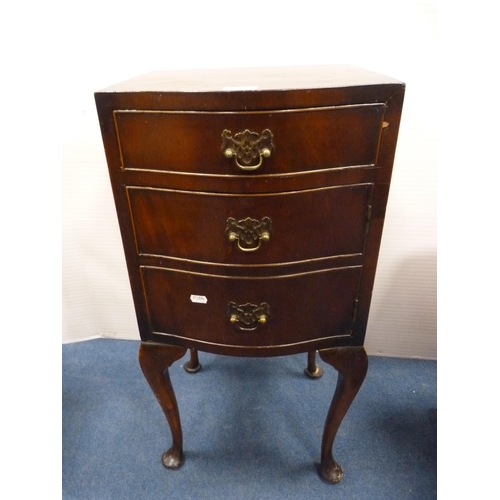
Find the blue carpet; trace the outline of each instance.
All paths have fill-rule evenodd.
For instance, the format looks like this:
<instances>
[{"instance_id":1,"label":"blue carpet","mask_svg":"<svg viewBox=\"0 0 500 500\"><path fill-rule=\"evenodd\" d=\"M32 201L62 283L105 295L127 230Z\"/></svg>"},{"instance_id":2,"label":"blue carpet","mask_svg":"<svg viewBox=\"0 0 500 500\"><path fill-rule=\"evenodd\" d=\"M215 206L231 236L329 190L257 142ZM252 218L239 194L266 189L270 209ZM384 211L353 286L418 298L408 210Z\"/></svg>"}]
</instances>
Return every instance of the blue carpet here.
<instances>
[{"instance_id":1,"label":"blue carpet","mask_svg":"<svg viewBox=\"0 0 500 500\"><path fill-rule=\"evenodd\" d=\"M336 370L321 362L325 372L321 379L311 380L303 375L307 355L263 359L226 357L199 353L203 368L198 374L188 374L181 368L187 357L173 365L170 371L179 406L183 428L186 462L180 470L170 471L163 467L159 458L171 442L170 432L162 412L143 376L137 360L138 342L101 339L62 345L63 371L63 471L62 480L63 500L85 500L228 499L241 500L291 499L404 499L429 500L437 497L436 434L437 409L436 392L436 362L431 361L370 357L367 377L337 435L333 454L344 470L346 476L336 486L321 482L316 472L324 421L336 383Z\"/></svg>"}]
</instances>

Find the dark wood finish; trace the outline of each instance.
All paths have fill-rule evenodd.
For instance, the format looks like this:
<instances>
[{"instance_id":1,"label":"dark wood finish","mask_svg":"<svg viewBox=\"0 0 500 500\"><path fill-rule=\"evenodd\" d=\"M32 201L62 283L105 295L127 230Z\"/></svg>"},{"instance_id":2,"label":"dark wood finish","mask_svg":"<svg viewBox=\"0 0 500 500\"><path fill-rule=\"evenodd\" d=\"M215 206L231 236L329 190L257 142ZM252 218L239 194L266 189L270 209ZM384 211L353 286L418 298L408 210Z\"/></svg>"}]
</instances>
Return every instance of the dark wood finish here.
<instances>
[{"instance_id":1,"label":"dark wood finish","mask_svg":"<svg viewBox=\"0 0 500 500\"><path fill-rule=\"evenodd\" d=\"M364 347L343 347L319 351L321 359L332 366L339 372L335 392L326 419L322 441L321 452L321 462L318 469L320 476L326 481L332 483L339 482L343 476L343 471L339 464L333 459L332 448L334 440L341 423L363 382L368 368L368 360Z\"/></svg>"},{"instance_id":2,"label":"dark wood finish","mask_svg":"<svg viewBox=\"0 0 500 500\"><path fill-rule=\"evenodd\" d=\"M316 351L310 351L307 355L307 366L303 372L309 377L315 379L319 378L323 375L323 371L322 367L316 364ZM190 349L190 357L188 361L183 366L186 372L191 374L196 373L201 370L202 366L199 361L199 357L197 349Z\"/></svg>"},{"instance_id":3,"label":"dark wood finish","mask_svg":"<svg viewBox=\"0 0 500 500\"><path fill-rule=\"evenodd\" d=\"M184 364L183 369L188 373L192 373L190 374L196 373L201 370L202 366L199 361L198 351L195 349L190 349L190 357L188 362Z\"/></svg>"},{"instance_id":4,"label":"dark wood finish","mask_svg":"<svg viewBox=\"0 0 500 500\"><path fill-rule=\"evenodd\" d=\"M162 455L162 462L165 467L174 469L180 467L184 461L183 448L183 439L179 412L175 395L170 380L168 369L173 363L183 357L186 352L186 349L163 344L141 343L139 351L139 362L144 375L159 403L166 417L171 430L173 442L171 447Z\"/></svg>"},{"instance_id":5,"label":"dark wood finish","mask_svg":"<svg viewBox=\"0 0 500 500\"><path fill-rule=\"evenodd\" d=\"M337 255L361 254L364 248L366 227L368 221L373 183L339 186L294 192L259 194L230 194L208 193L200 194L196 192L131 187L127 189L139 255L161 255L212 263L239 264L279 263L313 259ZM273 233L268 242L264 242L257 251L245 252L225 236L228 218L243 219L248 217L259 220L268 216L272 223ZM156 225L147 224L156 214L164 214L169 216L159 217ZM329 214L328 224L325 224L325 214Z\"/></svg>"},{"instance_id":6,"label":"dark wood finish","mask_svg":"<svg viewBox=\"0 0 500 500\"><path fill-rule=\"evenodd\" d=\"M315 379L319 378L323 375L323 371L322 367L316 364L316 351L309 351L307 357L307 365L303 372L310 378Z\"/></svg>"},{"instance_id":7,"label":"dark wood finish","mask_svg":"<svg viewBox=\"0 0 500 500\"><path fill-rule=\"evenodd\" d=\"M185 370L192 373L200 367L197 350L237 356L273 356L308 352L307 375L319 376L314 351L340 371L339 382L325 426L320 473L328 482L338 481L343 474L330 453L336 432L364 377L363 347L392 171L404 93L404 83L350 66L203 71L157 72L97 92L95 96L141 338L141 365L165 412L173 433L174 446L164 460L172 468L182 461L182 437L174 396L165 369L187 349L191 351Z\"/></svg>"},{"instance_id":8,"label":"dark wood finish","mask_svg":"<svg viewBox=\"0 0 500 500\"><path fill-rule=\"evenodd\" d=\"M251 275L235 278L230 275L207 275L155 267L141 267L151 329L157 335L176 343L181 340L202 350L211 350L222 354L237 355L264 351L278 347L289 352L304 352L304 345L311 345L320 340L331 342L338 338L351 340L351 333L355 317L356 299L361 270L359 266L338 269L334 268L313 273L255 278ZM228 306L232 302L239 304L260 304L264 301L270 305L270 314L267 322L251 332L242 332L232 324L227 314ZM206 298L207 303L192 302L192 294Z\"/></svg>"},{"instance_id":9,"label":"dark wood finish","mask_svg":"<svg viewBox=\"0 0 500 500\"><path fill-rule=\"evenodd\" d=\"M384 106L378 103L362 105L304 110L285 110L277 112L223 113L120 110L115 112L116 125L121 148L122 169L139 169L226 175L240 173L234 161L225 157L220 151L223 131L227 129L236 132L248 129L261 133L263 129L271 129L277 151L263 162L257 173L274 175L286 173L356 165L375 165ZM156 146L153 150L150 146L153 142ZM214 143L220 147L213 148Z\"/></svg>"}]
</instances>

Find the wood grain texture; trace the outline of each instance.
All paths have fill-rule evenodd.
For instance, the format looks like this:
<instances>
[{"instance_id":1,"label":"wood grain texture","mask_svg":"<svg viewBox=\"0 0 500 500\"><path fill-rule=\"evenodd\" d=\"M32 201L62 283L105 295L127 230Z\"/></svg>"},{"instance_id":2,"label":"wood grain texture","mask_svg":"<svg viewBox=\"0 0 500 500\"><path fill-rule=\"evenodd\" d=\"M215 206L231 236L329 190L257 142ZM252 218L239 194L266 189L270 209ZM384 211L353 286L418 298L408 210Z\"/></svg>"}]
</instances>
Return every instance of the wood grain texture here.
<instances>
[{"instance_id":1,"label":"wood grain texture","mask_svg":"<svg viewBox=\"0 0 500 500\"><path fill-rule=\"evenodd\" d=\"M334 340L340 331L349 333L352 345L362 345L365 335L400 118L404 85L397 81L350 67L236 71L232 77L223 72L151 74L95 94L141 336L143 340L186 342L185 346L201 348L196 342L208 341L205 348L220 351L219 344L238 345L221 333L219 337L204 339L199 334L182 334L182 328L193 333L200 325L194 317L183 313L173 291L186 286L186 277L207 289L198 292L217 301L221 294L213 283L245 283L240 277L249 276L249 266L254 266L256 283L265 277L268 296L278 295L288 308L305 301L296 296L302 286L323 306L305 308L305 322L318 332L296 334L290 323L275 324L275 329L290 332L265 342L277 349L259 350L260 355L276 355L278 345L290 345L321 338L321 346L307 345L307 349L325 347L325 338L332 338L332 345L346 345L344 337L339 344ZM276 149L255 173L241 172L221 152L221 130L273 130ZM228 218L261 220L264 216L273 222L273 236L254 253L245 253L226 238L225 229ZM327 283L320 280L322 270L360 265L357 255L361 260L360 275L356 270L348 287L349 306L342 302L336 279ZM285 264L290 275L313 272L317 285L313 291L312 282L297 281L296 289L282 287ZM258 88L249 91L234 87L245 79ZM171 307L176 311L167 324L162 319L163 309ZM224 270L202 271L199 266L224 265ZM161 275L167 278L151 280L162 267L172 270ZM173 317L183 317L183 325L171 323ZM329 320L318 319L315 314L326 315ZM285 318L283 310L274 318ZM328 333L320 325L331 325ZM219 276L210 280L203 274Z\"/></svg>"},{"instance_id":2,"label":"wood grain texture","mask_svg":"<svg viewBox=\"0 0 500 500\"><path fill-rule=\"evenodd\" d=\"M181 422L167 368L190 348L191 360L186 367L190 371L198 369L197 350L237 356L272 356L308 352L308 376L316 374L314 351L340 372L338 382L325 424L319 473L324 480L336 484L344 473L331 455L336 433L366 374L367 356L363 348L391 178L404 94L403 83L349 67L334 67L220 72L151 74L97 93L96 101L141 337L140 361L145 375L163 409L173 435L173 446L162 456L165 467L175 468L183 464ZM266 139L266 148L255 148L261 133ZM226 145L234 143L233 136L238 137L237 152ZM249 170L234 159L247 158Z\"/></svg>"},{"instance_id":3,"label":"wood grain texture","mask_svg":"<svg viewBox=\"0 0 500 500\"><path fill-rule=\"evenodd\" d=\"M264 90L280 90L313 89L344 87L363 85L402 84L397 80L386 76L348 65L324 66L243 68L163 71L156 71L139 76L103 89L101 92L190 92L212 92L223 91L230 92Z\"/></svg>"}]
</instances>

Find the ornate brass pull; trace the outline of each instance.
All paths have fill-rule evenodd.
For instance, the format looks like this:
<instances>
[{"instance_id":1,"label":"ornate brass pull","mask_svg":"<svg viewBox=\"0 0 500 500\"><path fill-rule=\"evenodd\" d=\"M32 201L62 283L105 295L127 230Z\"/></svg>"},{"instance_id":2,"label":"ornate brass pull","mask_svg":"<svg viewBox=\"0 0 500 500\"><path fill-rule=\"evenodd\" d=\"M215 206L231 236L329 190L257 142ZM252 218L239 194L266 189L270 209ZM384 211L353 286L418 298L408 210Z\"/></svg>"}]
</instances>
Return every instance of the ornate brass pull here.
<instances>
[{"instance_id":1,"label":"ornate brass pull","mask_svg":"<svg viewBox=\"0 0 500 500\"><path fill-rule=\"evenodd\" d=\"M226 158L233 158L237 166L241 169L247 171L257 170L262 164L264 158L270 157L274 150L273 135L269 129L265 129L260 135L247 129L242 132L236 133L233 138L231 131L226 129L222 133L222 142L221 151Z\"/></svg>"},{"instance_id":2,"label":"ornate brass pull","mask_svg":"<svg viewBox=\"0 0 500 500\"><path fill-rule=\"evenodd\" d=\"M269 217L265 217L260 221L250 218L243 219L238 221L231 217L227 219L226 231L225 231L229 241L237 241L238 247L241 250L245 252L252 252L257 250L261 247L262 241L269 241L272 233L271 220Z\"/></svg>"},{"instance_id":3,"label":"ornate brass pull","mask_svg":"<svg viewBox=\"0 0 500 500\"><path fill-rule=\"evenodd\" d=\"M239 305L231 301L228 305L227 313L231 323L243 331L253 331L260 325L266 324L270 313L270 305L264 302L259 305L252 304L250 303Z\"/></svg>"}]
</instances>

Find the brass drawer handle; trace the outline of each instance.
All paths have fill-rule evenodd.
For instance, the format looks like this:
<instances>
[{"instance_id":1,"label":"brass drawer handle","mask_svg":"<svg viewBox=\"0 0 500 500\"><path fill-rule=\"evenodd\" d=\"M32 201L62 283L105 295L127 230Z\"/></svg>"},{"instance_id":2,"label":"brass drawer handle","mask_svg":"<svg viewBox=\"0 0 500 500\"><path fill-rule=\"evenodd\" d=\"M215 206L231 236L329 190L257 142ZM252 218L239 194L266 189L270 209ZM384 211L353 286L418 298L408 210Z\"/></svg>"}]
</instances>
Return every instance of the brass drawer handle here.
<instances>
[{"instance_id":1,"label":"brass drawer handle","mask_svg":"<svg viewBox=\"0 0 500 500\"><path fill-rule=\"evenodd\" d=\"M249 303L238 305L234 302L229 302L227 312L230 322L242 331L253 331L260 325L266 324L270 313L270 306L265 302L263 302L259 305Z\"/></svg>"},{"instance_id":2,"label":"brass drawer handle","mask_svg":"<svg viewBox=\"0 0 500 500\"><path fill-rule=\"evenodd\" d=\"M264 158L270 157L274 150L273 135L269 129L265 129L260 135L247 129L242 132L236 133L233 138L231 131L226 129L222 133L222 142L221 151L226 158L233 158L237 166L244 171L250 171L257 170L262 164Z\"/></svg>"},{"instance_id":3,"label":"brass drawer handle","mask_svg":"<svg viewBox=\"0 0 500 500\"><path fill-rule=\"evenodd\" d=\"M261 221L250 218L243 219L238 221L231 217L227 219L226 230L225 232L230 242L237 241L238 247L241 251L248 252L252 252L257 250L261 247L262 241L269 241L272 234L271 219L268 217L263 217Z\"/></svg>"}]
</instances>

